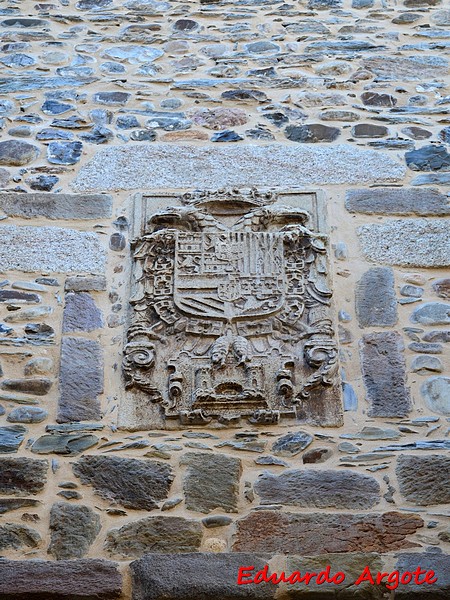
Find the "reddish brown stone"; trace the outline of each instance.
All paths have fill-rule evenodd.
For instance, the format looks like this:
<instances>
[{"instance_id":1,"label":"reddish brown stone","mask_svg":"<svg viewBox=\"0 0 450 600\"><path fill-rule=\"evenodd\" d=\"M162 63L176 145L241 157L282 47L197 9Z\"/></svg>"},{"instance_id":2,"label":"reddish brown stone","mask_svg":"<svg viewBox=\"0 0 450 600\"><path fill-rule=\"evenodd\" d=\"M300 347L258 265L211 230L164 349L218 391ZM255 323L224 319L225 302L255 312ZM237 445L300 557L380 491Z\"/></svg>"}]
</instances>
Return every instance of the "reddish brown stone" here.
<instances>
[{"instance_id":1,"label":"reddish brown stone","mask_svg":"<svg viewBox=\"0 0 450 600\"><path fill-rule=\"evenodd\" d=\"M337 552L376 552L383 553L416 546L418 545L405 539L425 524L419 516L394 512L379 514L317 514L299 514L268 511L257 511L240 520L237 525L237 532L232 551L247 552L291 553L310 555Z\"/></svg>"},{"instance_id":2,"label":"reddish brown stone","mask_svg":"<svg viewBox=\"0 0 450 600\"><path fill-rule=\"evenodd\" d=\"M195 141L199 140L201 141L208 140L209 138L208 134L204 132L196 130L188 130L184 131L175 131L166 133L160 137L162 141L178 141L182 140L187 141Z\"/></svg>"}]
</instances>

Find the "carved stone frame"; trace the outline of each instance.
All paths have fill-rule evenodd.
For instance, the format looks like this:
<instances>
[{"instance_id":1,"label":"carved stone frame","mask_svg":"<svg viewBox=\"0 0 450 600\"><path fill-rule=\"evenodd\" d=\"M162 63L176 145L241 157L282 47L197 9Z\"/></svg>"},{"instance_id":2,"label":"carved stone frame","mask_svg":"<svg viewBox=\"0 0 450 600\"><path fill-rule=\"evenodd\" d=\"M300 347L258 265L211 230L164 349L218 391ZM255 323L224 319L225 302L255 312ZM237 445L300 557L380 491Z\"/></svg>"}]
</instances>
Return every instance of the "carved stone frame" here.
<instances>
[{"instance_id":1,"label":"carved stone frame","mask_svg":"<svg viewBox=\"0 0 450 600\"><path fill-rule=\"evenodd\" d=\"M281 420L293 425L303 423L324 426L340 426L342 422L341 389L338 372L338 358L329 275L326 206L324 195L321 191L229 189L199 192L168 191L137 194L133 197L132 238L131 298L123 365L125 388L119 413L119 427L131 430L166 429L203 426L220 427L275 425ZM250 267L246 261L246 255L256 257Z\"/></svg>"}]
</instances>

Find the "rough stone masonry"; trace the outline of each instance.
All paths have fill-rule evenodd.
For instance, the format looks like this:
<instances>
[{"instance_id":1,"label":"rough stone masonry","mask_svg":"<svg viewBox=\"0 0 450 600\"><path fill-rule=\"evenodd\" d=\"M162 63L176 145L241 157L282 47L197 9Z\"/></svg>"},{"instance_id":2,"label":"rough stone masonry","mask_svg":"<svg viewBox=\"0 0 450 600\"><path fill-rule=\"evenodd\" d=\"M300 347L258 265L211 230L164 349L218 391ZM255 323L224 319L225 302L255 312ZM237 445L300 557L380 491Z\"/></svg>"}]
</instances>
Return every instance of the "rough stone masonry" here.
<instances>
[{"instance_id":1,"label":"rough stone masonry","mask_svg":"<svg viewBox=\"0 0 450 600\"><path fill-rule=\"evenodd\" d=\"M385 579L379 585L351 585L367 564L373 572L434 570L438 580L430 585L402 584L393 592L396 599L436 600L450 596L450 545L450 270L450 9L443 0L239 0L123 0L6 0L0 7L0 592L1 600L179 600L229 598L390 598ZM130 383L121 372L125 345L140 342L129 322L154 324L149 315L156 303L148 274L162 275L146 254L136 260L136 241L167 227L208 235L206 214L229 229L247 214L242 235L248 238L285 229L285 253L292 239L307 249L295 268L309 276L296 282L298 294L309 293L307 311L291 299L286 317L256 318L258 333L205 330L193 343L191 317L155 326L144 350L132 346L134 385L140 382L139 401L130 403ZM212 356L207 341L215 337L227 351L204 374L241 373L266 351L278 360L284 343L301 349L274 374L285 396L284 418L277 421L277 399L242 419L224 411L211 423L198 412L164 424L160 415L171 412L145 377L154 364L171 386L173 400L185 380L158 362L165 336L188 346L196 361ZM307 206L312 220L254 204L232 217L215 204L196 205L194 190L246 194L251 188L280 195L294 211L293 196L322 197L322 204ZM236 584L240 565L275 571L315 571L329 565L348 574L343 585ZM319 421L331 405L309 404L308 394L291 401L307 375L321 377L325 354L333 386L333 419ZM240 395L242 389L214 380L219 393ZM149 229L146 219L166 211ZM186 193L195 200L179 204ZM251 342L245 353L241 337Z\"/></svg>"}]
</instances>

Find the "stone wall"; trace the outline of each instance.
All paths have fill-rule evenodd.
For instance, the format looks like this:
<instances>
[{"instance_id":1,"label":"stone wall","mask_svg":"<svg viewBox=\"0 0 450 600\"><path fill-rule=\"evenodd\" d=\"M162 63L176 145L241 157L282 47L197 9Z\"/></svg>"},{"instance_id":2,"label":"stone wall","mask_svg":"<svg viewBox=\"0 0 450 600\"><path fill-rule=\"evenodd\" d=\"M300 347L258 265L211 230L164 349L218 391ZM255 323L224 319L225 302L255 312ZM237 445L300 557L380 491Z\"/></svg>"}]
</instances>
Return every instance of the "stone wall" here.
<instances>
[{"instance_id":1,"label":"stone wall","mask_svg":"<svg viewBox=\"0 0 450 600\"><path fill-rule=\"evenodd\" d=\"M349 574L339 597L389 598L384 585L355 587L350 584L367 564L374 570L429 568L439 573L436 585L400 585L395 598L446 598L449 590L450 496L449 418L450 266L449 186L450 180L449 76L450 12L441 0L305 0L288 4L271 0L188 2L145 0L62 0L44 3L8 1L0 9L0 270L0 556L0 599L67 599L314 598L334 597L336 586L236 585L238 566L270 564L272 571L316 570L328 564ZM121 364L127 320L134 221L132 198L136 192L164 191L179 194L191 189L249 187L322 191L327 202L344 410L343 427L321 428L310 425L134 431L118 428L118 410L124 394Z\"/></svg>"}]
</instances>

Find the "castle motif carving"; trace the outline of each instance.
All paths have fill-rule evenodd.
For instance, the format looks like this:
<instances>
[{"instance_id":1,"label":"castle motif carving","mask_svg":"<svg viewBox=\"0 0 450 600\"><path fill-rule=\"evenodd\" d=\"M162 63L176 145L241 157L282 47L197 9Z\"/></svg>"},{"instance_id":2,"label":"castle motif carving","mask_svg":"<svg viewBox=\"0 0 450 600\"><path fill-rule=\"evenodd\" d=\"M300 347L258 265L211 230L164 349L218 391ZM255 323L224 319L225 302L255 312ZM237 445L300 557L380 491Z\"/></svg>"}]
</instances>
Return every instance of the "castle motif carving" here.
<instances>
[{"instance_id":1,"label":"castle motif carving","mask_svg":"<svg viewBox=\"0 0 450 600\"><path fill-rule=\"evenodd\" d=\"M123 370L127 388L156 405L165 421L175 420L182 425L205 425L214 421L231 426L245 420L253 424L275 424L280 418L339 425L340 413L337 350L330 311L331 293L327 283L327 241L325 235L308 229L309 215L305 209L282 205L276 193L233 190L187 193L177 199L177 205L158 211L149 218L143 232L133 244L135 293L130 302L133 309L124 353Z\"/></svg>"}]
</instances>

